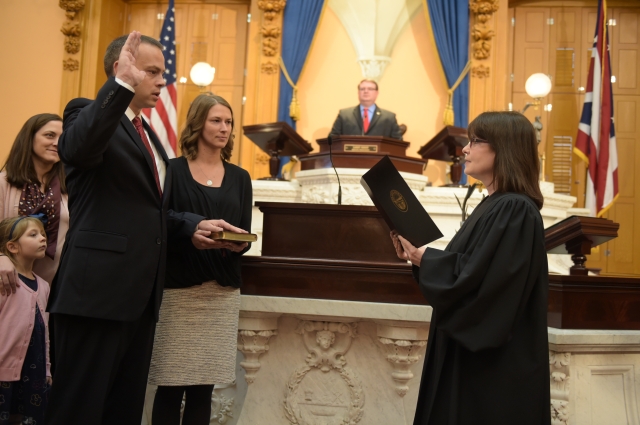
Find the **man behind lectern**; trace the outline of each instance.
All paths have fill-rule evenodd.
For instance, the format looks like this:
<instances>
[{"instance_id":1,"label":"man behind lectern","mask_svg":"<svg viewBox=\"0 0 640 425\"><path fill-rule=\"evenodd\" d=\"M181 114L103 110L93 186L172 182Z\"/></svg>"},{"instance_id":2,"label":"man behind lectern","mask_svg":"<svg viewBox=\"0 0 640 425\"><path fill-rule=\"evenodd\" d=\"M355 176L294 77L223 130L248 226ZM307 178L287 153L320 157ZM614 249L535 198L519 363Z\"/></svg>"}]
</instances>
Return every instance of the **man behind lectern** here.
<instances>
[{"instance_id":1,"label":"man behind lectern","mask_svg":"<svg viewBox=\"0 0 640 425\"><path fill-rule=\"evenodd\" d=\"M340 110L329 136L352 135L381 136L402 140L402 134L398 124L394 113L380 108L375 104L378 94L378 85L374 80L368 79L363 79L358 86L358 96L360 104L358 106L347 108Z\"/></svg>"}]
</instances>

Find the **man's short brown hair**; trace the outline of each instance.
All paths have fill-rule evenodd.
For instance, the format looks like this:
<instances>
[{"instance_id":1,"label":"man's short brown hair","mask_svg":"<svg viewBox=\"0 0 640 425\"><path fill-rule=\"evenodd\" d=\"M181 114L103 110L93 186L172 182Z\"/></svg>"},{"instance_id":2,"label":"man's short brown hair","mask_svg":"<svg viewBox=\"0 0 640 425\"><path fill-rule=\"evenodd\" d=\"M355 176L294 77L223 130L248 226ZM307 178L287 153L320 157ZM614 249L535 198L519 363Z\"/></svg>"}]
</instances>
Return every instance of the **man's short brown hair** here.
<instances>
[{"instance_id":1,"label":"man's short brown hair","mask_svg":"<svg viewBox=\"0 0 640 425\"><path fill-rule=\"evenodd\" d=\"M114 76L114 72L113 68L115 63L118 59L121 51L129 35L128 33L115 39L110 43L106 50L104 58L104 69L108 78ZM149 44L158 47L162 52L163 46L159 41L151 37L145 35L141 35L141 43Z\"/></svg>"},{"instance_id":2,"label":"man's short brown hair","mask_svg":"<svg viewBox=\"0 0 640 425\"><path fill-rule=\"evenodd\" d=\"M374 84L375 86L375 90L378 91L378 85L376 81L372 79L364 79L360 81L358 85L358 90L363 82L370 82Z\"/></svg>"}]
</instances>

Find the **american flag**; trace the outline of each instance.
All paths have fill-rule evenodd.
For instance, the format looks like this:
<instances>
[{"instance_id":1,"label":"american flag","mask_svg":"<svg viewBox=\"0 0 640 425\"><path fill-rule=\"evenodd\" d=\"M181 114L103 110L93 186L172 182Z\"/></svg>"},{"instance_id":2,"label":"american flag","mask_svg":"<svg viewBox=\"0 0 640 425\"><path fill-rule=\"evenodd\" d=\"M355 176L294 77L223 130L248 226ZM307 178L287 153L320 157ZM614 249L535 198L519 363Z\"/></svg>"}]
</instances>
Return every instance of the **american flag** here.
<instances>
[{"instance_id":1,"label":"american flag","mask_svg":"<svg viewBox=\"0 0 640 425\"><path fill-rule=\"evenodd\" d=\"M618 164L614 124L613 101L609 47L606 20L606 0L600 0L599 4L597 25L589 68L587 87L574 153L588 164L586 195L585 207L589 209L592 216L602 216L612 206L618 195Z\"/></svg>"},{"instance_id":2,"label":"american flag","mask_svg":"<svg viewBox=\"0 0 640 425\"><path fill-rule=\"evenodd\" d=\"M166 86L161 90L160 97L155 108L147 108L142 111L145 117L159 138L169 158L176 157L177 135L177 89L176 66L175 23L175 17L174 0L169 0L168 8L164 20L159 40L163 46L163 52L165 60L165 76Z\"/></svg>"}]
</instances>

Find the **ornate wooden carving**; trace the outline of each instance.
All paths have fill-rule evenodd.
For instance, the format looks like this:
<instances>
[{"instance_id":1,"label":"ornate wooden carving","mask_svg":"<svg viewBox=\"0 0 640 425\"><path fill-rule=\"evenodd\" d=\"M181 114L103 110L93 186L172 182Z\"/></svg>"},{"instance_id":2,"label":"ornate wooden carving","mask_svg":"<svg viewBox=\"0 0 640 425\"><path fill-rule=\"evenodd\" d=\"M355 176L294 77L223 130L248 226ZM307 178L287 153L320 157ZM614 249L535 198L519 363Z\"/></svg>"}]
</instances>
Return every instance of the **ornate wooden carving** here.
<instances>
[{"instance_id":1,"label":"ornate wooden carving","mask_svg":"<svg viewBox=\"0 0 640 425\"><path fill-rule=\"evenodd\" d=\"M76 21L77 14L85 7L85 0L59 0L59 7L65 10L67 20L62 25L61 31L65 36L65 51L69 54L73 55L80 52L81 42L81 25L78 19ZM74 59L68 58L63 61L63 69L67 71L77 71L79 68L79 62Z\"/></svg>"},{"instance_id":2,"label":"ornate wooden carving","mask_svg":"<svg viewBox=\"0 0 640 425\"><path fill-rule=\"evenodd\" d=\"M475 60L485 60L490 57L491 45L491 39L495 36L495 32L487 23L492 16L499 8L499 0L471 0L469 7L474 14L476 23L473 26L471 31L473 56ZM472 77L481 78L489 77L489 68L482 65L472 68Z\"/></svg>"},{"instance_id":3,"label":"ornate wooden carving","mask_svg":"<svg viewBox=\"0 0 640 425\"><path fill-rule=\"evenodd\" d=\"M79 68L79 61L76 60L71 58L66 58L68 59L63 60L63 69L69 71L77 71Z\"/></svg>"},{"instance_id":4,"label":"ornate wooden carving","mask_svg":"<svg viewBox=\"0 0 640 425\"><path fill-rule=\"evenodd\" d=\"M260 32L262 36L262 54L266 57L277 57L280 43L280 38L282 30L276 19L277 15L283 10L286 4L286 0L260 0L258 3L258 8L263 11L263 23ZM277 72L278 66L269 60L261 65L261 72L269 74Z\"/></svg>"},{"instance_id":5,"label":"ornate wooden carving","mask_svg":"<svg viewBox=\"0 0 640 425\"><path fill-rule=\"evenodd\" d=\"M278 72L279 68L279 64L269 61L262 64L261 65L261 69L262 73L270 74L274 74Z\"/></svg>"},{"instance_id":6,"label":"ornate wooden carving","mask_svg":"<svg viewBox=\"0 0 640 425\"><path fill-rule=\"evenodd\" d=\"M490 68L482 65L481 65L476 66L471 68L471 73L472 77L481 78L488 78L490 75Z\"/></svg>"}]
</instances>

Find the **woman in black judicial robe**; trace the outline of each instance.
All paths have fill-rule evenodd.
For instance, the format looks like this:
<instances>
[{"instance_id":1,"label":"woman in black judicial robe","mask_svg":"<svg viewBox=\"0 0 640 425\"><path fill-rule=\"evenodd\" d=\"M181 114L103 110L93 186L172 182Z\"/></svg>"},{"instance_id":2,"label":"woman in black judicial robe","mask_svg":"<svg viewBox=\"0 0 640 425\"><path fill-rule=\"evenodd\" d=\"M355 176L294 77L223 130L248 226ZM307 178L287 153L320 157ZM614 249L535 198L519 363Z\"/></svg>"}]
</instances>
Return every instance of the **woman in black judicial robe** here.
<instances>
[{"instance_id":1,"label":"woman in black judicial robe","mask_svg":"<svg viewBox=\"0 0 640 425\"><path fill-rule=\"evenodd\" d=\"M414 424L460 425L465 424L507 424L530 425L550 424L550 396L548 359L547 308L548 274L543 225L539 210L544 202L538 184L539 164L535 131L531 124L522 114L515 112L486 112L477 117L468 127L469 143L464 149L467 174L482 181L489 194L476 208L444 250L412 246L407 240L392 232L392 239L399 257L411 261L422 292L433 308L428 344Z\"/></svg>"},{"instance_id":2,"label":"woman in black judicial robe","mask_svg":"<svg viewBox=\"0 0 640 425\"><path fill-rule=\"evenodd\" d=\"M148 383L158 385L151 418L154 425L179 425L182 399L187 396L181 425L209 425L211 416L211 398L214 385L235 382L238 322L240 303L241 269L241 257L249 248L247 243L217 241L214 249L198 250L187 243L169 240L165 287L155 338ZM182 211L189 211L211 219L221 219L234 226L236 232L247 232L251 227L252 187L249 174L241 168L228 162L233 149L233 114L230 104L220 96L200 95L191 104L180 140L183 156L170 161L172 172L172 189L170 208Z\"/></svg>"}]
</instances>

